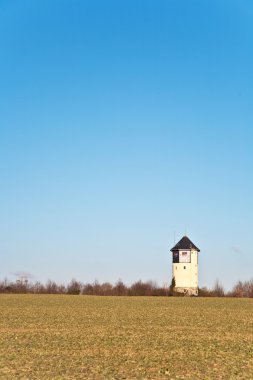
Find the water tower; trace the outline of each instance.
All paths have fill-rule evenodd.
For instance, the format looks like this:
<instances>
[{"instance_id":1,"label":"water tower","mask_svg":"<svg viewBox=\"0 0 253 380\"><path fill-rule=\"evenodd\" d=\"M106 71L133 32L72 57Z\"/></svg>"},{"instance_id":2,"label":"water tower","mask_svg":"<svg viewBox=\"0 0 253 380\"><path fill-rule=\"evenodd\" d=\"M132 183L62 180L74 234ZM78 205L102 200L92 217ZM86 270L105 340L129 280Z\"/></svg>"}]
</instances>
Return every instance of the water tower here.
<instances>
[{"instance_id":1,"label":"water tower","mask_svg":"<svg viewBox=\"0 0 253 380\"><path fill-rule=\"evenodd\" d=\"M191 241L186 235L171 249L172 255L172 276L175 280L175 286L174 290L177 292L183 293L187 295L198 295L198 254L200 251Z\"/></svg>"}]
</instances>

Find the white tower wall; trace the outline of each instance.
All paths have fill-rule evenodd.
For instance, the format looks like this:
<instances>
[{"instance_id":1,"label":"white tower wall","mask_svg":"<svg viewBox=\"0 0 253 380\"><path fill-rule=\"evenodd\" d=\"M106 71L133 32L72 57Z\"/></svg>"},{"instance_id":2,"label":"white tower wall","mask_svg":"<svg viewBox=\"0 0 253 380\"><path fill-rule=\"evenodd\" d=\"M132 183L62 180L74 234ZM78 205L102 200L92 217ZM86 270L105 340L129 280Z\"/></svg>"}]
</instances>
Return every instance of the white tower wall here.
<instances>
[{"instance_id":1,"label":"white tower wall","mask_svg":"<svg viewBox=\"0 0 253 380\"><path fill-rule=\"evenodd\" d=\"M191 295L198 295L198 252L195 250L183 250L179 250L179 263L172 263L172 275L175 279L175 291L185 293ZM186 259L184 259L182 255L183 251L185 255L187 251ZM186 260L186 262L182 261Z\"/></svg>"}]
</instances>

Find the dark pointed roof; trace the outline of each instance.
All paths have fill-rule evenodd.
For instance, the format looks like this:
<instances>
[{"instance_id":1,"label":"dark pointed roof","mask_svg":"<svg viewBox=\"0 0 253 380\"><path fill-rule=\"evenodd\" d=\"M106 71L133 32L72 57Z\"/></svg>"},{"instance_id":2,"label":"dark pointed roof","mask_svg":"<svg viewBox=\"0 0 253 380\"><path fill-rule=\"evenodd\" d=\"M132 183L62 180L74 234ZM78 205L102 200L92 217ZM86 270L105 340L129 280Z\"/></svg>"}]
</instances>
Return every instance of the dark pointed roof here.
<instances>
[{"instance_id":1,"label":"dark pointed roof","mask_svg":"<svg viewBox=\"0 0 253 380\"><path fill-rule=\"evenodd\" d=\"M172 253L174 251L185 249L186 250L192 249L197 251L200 252L200 251L191 241L187 236L185 236L171 249Z\"/></svg>"}]
</instances>

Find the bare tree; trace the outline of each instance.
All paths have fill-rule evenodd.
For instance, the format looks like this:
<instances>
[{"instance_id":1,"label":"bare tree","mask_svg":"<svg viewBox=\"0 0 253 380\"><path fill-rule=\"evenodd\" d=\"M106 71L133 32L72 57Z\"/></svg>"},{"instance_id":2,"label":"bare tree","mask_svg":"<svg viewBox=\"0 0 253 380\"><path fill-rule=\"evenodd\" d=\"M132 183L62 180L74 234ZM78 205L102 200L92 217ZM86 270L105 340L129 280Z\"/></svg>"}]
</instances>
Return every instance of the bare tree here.
<instances>
[{"instance_id":1,"label":"bare tree","mask_svg":"<svg viewBox=\"0 0 253 380\"><path fill-rule=\"evenodd\" d=\"M112 290L114 295L120 296L124 296L127 295L127 288L123 282L119 279L117 283L115 285Z\"/></svg>"},{"instance_id":2,"label":"bare tree","mask_svg":"<svg viewBox=\"0 0 253 380\"><path fill-rule=\"evenodd\" d=\"M67 294L77 295L81 294L81 292L82 288L81 283L74 279L73 278L69 284L68 283L67 290Z\"/></svg>"},{"instance_id":3,"label":"bare tree","mask_svg":"<svg viewBox=\"0 0 253 380\"><path fill-rule=\"evenodd\" d=\"M223 297L225 295L225 291L223 286L219 281L218 279L217 279L214 286L213 291L214 296L219 297Z\"/></svg>"}]
</instances>

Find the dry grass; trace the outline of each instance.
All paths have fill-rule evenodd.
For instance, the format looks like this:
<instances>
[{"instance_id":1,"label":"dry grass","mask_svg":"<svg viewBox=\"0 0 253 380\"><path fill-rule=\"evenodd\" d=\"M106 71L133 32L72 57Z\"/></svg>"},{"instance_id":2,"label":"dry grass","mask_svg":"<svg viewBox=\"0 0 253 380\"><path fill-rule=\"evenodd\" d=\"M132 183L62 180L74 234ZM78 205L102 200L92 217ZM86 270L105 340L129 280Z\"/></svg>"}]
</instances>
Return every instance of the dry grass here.
<instances>
[{"instance_id":1,"label":"dry grass","mask_svg":"<svg viewBox=\"0 0 253 380\"><path fill-rule=\"evenodd\" d=\"M249 299L182 298L108 297L30 295L0 295L0 379L143 379L253 379L253 300Z\"/></svg>"}]
</instances>

